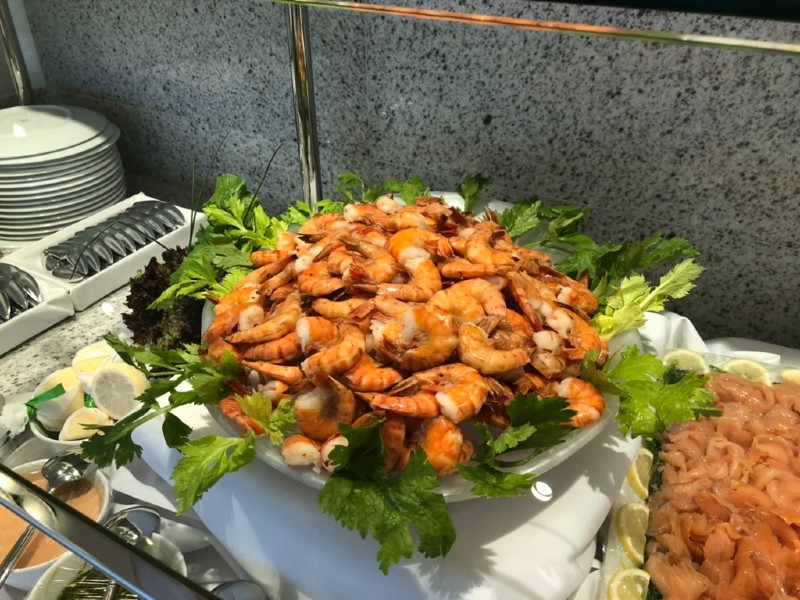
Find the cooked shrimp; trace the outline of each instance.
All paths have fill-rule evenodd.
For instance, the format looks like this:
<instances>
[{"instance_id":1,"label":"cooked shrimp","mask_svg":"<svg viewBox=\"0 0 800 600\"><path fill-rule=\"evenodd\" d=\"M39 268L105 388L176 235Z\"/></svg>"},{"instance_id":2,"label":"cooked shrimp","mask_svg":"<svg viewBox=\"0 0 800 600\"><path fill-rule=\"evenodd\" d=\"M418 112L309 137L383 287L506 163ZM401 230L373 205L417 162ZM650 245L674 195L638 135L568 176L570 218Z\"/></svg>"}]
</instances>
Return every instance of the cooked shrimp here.
<instances>
[{"instance_id":1,"label":"cooked shrimp","mask_svg":"<svg viewBox=\"0 0 800 600\"><path fill-rule=\"evenodd\" d=\"M349 267L355 263L355 256L343 246L339 246L332 250L327 256L327 267L330 274L342 276Z\"/></svg>"},{"instance_id":2,"label":"cooked shrimp","mask_svg":"<svg viewBox=\"0 0 800 600\"><path fill-rule=\"evenodd\" d=\"M323 464L320 445L315 441L305 435L295 434L286 438L281 447L281 454L285 463L290 466L297 467L312 466L317 472Z\"/></svg>"},{"instance_id":3,"label":"cooked shrimp","mask_svg":"<svg viewBox=\"0 0 800 600\"><path fill-rule=\"evenodd\" d=\"M554 392L568 401L570 408L578 413L571 418L571 424L576 427L584 427L598 420L605 409L605 400L602 394L593 384L581 379L570 377L557 383L554 387Z\"/></svg>"},{"instance_id":4,"label":"cooked shrimp","mask_svg":"<svg viewBox=\"0 0 800 600\"><path fill-rule=\"evenodd\" d=\"M396 231L405 229L414 228L429 230L433 230L436 224L435 220L423 214L414 207L416 206L410 205L401 208L385 218L382 224L387 230Z\"/></svg>"},{"instance_id":5,"label":"cooked shrimp","mask_svg":"<svg viewBox=\"0 0 800 600\"><path fill-rule=\"evenodd\" d=\"M330 454L337 446L347 446L349 443L348 439L342 435L336 435L331 437L322 444L321 449L322 466L329 472L334 472L337 466L331 461Z\"/></svg>"},{"instance_id":6,"label":"cooked shrimp","mask_svg":"<svg viewBox=\"0 0 800 600\"><path fill-rule=\"evenodd\" d=\"M463 421L476 415L485 402L488 392L488 387L482 376L476 369L460 363L451 363L416 373L404 382L425 391L434 391L436 400L439 404L441 413L456 423Z\"/></svg>"},{"instance_id":7,"label":"cooked shrimp","mask_svg":"<svg viewBox=\"0 0 800 600\"><path fill-rule=\"evenodd\" d=\"M278 364L292 362L302 358L304 354L296 331L292 331L284 337L274 340L254 345L244 351L244 357L250 360L254 360L265 361Z\"/></svg>"},{"instance_id":8,"label":"cooked shrimp","mask_svg":"<svg viewBox=\"0 0 800 600\"><path fill-rule=\"evenodd\" d=\"M249 311L260 311L263 318L263 309L258 302L245 303L235 304L223 313L217 315L204 333L203 338L207 343L211 344L232 333L239 325L241 315Z\"/></svg>"},{"instance_id":9,"label":"cooked shrimp","mask_svg":"<svg viewBox=\"0 0 800 600\"><path fill-rule=\"evenodd\" d=\"M352 263L345 270L343 278L345 285L349 287L355 284L368 283L378 284L391 281L400 270L400 265L388 251L380 247L365 241L352 238L345 238L344 243L347 249L358 254L366 260Z\"/></svg>"},{"instance_id":10,"label":"cooked shrimp","mask_svg":"<svg viewBox=\"0 0 800 600\"><path fill-rule=\"evenodd\" d=\"M409 228L397 232L389 238L386 248L397 261L404 265L424 260L428 260L432 257L441 258L450 258L453 253L447 238L428 230L416 228Z\"/></svg>"},{"instance_id":11,"label":"cooked shrimp","mask_svg":"<svg viewBox=\"0 0 800 600\"><path fill-rule=\"evenodd\" d=\"M405 203L396 201L393 193L383 195L376 199L375 205L378 209L387 214L393 214L405 206Z\"/></svg>"},{"instance_id":12,"label":"cooked shrimp","mask_svg":"<svg viewBox=\"0 0 800 600\"><path fill-rule=\"evenodd\" d=\"M390 367L382 366L373 359L370 355L365 352L356 364L342 376L342 381L355 391L377 392L385 390L397 384L404 378L398 371Z\"/></svg>"},{"instance_id":13,"label":"cooked shrimp","mask_svg":"<svg viewBox=\"0 0 800 600\"><path fill-rule=\"evenodd\" d=\"M294 406L298 426L302 433L313 439L323 441L339 433L338 426L339 422L352 423L355 415L356 403L352 392L333 378L320 379L320 385L300 394L295 397Z\"/></svg>"},{"instance_id":14,"label":"cooked shrimp","mask_svg":"<svg viewBox=\"0 0 800 600\"><path fill-rule=\"evenodd\" d=\"M235 285L234 289L243 288L248 288L252 286L259 286L272 277L285 269L293 258L287 253L282 253L282 257L279 259L259 267L242 277Z\"/></svg>"},{"instance_id":15,"label":"cooked shrimp","mask_svg":"<svg viewBox=\"0 0 800 600\"><path fill-rule=\"evenodd\" d=\"M409 451L405 445L406 429L405 419L400 416L386 413L384 422L380 425L380 433L383 446L386 452L386 456L385 467L387 471L391 471L395 469L401 470L406 464L408 459Z\"/></svg>"},{"instance_id":16,"label":"cooked shrimp","mask_svg":"<svg viewBox=\"0 0 800 600\"><path fill-rule=\"evenodd\" d=\"M381 248L385 248L389 238L388 234L384 229L377 226L371 226L361 225L351 232L349 237L370 243Z\"/></svg>"},{"instance_id":17,"label":"cooked shrimp","mask_svg":"<svg viewBox=\"0 0 800 600\"><path fill-rule=\"evenodd\" d=\"M537 331L543 328L542 321L545 315L549 314L556 306L556 299L551 290L533 277L524 272L513 272L508 275L509 287L512 295L522 311Z\"/></svg>"},{"instance_id":18,"label":"cooked shrimp","mask_svg":"<svg viewBox=\"0 0 800 600\"><path fill-rule=\"evenodd\" d=\"M298 337L299 344L303 354L307 356L316 352L327 346L335 340L339 334L339 330L336 324L329 320L322 317L301 317L296 324L295 331Z\"/></svg>"},{"instance_id":19,"label":"cooked shrimp","mask_svg":"<svg viewBox=\"0 0 800 600\"><path fill-rule=\"evenodd\" d=\"M302 293L316 297L328 295L343 288L344 284L341 278L333 277L329 272L327 266L327 261L319 261L314 263L309 267L298 275L297 280L298 290Z\"/></svg>"},{"instance_id":20,"label":"cooked shrimp","mask_svg":"<svg viewBox=\"0 0 800 600\"><path fill-rule=\"evenodd\" d=\"M515 266L515 261L509 252L494 249L490 244L492 237L498 230L498 226L494 223L488 221L484 221L475 226L474 232L467 241L466 246L466 257L473 263L511 266Z\"/></svg>"},{"instance_id":21,"label":"cooked shrimp","mask_svg":"<svg viewBox=\"0 0 800 600\"><path fill-rule=\"evenodd\" d=\"M536 347L533 354L531 361L532 366L544 376L550 378L554 377L564 372L567 366L566 360L561 354L563 347L563 341L557 333L551 330L545 330L534 332L533 339Z\"/></svg>"},{"instance_id":22,"label":"cooked shrimp","mask_svg":"<svg viewBox=\"0 0 800 600\"><path fill-rule=\"evenodd\" d=\"M344 300L336 301L324 298L317 298L312 304L312 309L327 319L335 319L337 320L350 318L351 313L370 299L367 297L352 297Z\"/></svg>"},{"instance_id":23,"label":"cooked shrimp","mask_svg":"<svg viewBox=\"0 0 800 600\"><path fill-rule=\"evenodd\" d=\"M288 285L293 285L297 274L295 268L296 260L295 263L291 263L282 271L264 282L259 288L259 293L265 297L272 298L277 290Z\"/></svg>"},{"instance_id":24,"label":"cooked shrimp","mask_svg":"<svg viewBox=\"0 0 800 600\"><path fill-rule=\"evenodd\" d=\"M554 292L558 301L571 307L590 315L596 311L599 305L599 301L593 292L583 283L549 268L541 268L540 276L547 286L551 288Z\"/></svg>"},{"instance_id":25,"label":"cooked shrimp","mask_svg":"<svg viewBox=\"0 0 800 600\"><path fill-rule=\"evenodd\" d=\"M460 427L446 416L439 416L423 423L422 427L414 434L413 439L425 452L428 460L435 469L438 476L443 477L456 471L457 465L468 462L471 458L471 450L467 456L463 453L465 441Z\"/></svg>"},{"instance_id":26,"label":"cooked shrimp","mask_svg":"<svg viewBox=\"0 0 800 600\"><path fill-rule=\"evenodd\" d=\"M312 217L300 226L298 233L302 235L316 236L325 235L333 231L338 231L343 230L348 231L352 229L353 225L344 219L342 213L335 213L319 214Z\"/></svg>"},{"instance_id":27,"label":"cooked shrimp","mask_svg":"<svg viewBox=\"0 0 800 600\"><path fill-rule=\"evenodd\" d=\"M441 364L448 359L458 344L458 337L452 315L436 307L424 305L415 305L405 309L404 317L386 323L374 318L371 325L376 352L402 370L419 371Z\"/></svg>"},{"instance_id":28,"label":"cooked shrimp","mask_svg":"<svg viewBox=\"0 0 800 600\"><path fill-rule=\"evenodd\" d=\"M260 299L259 287L256 283L248 286L237 287L222 298L214 305L214 315L218 316L226 312L234 306L242 304L253 303Z\"/></svg>"},{"instance_id":29,"label":"cooked shrimp","mask_svg":"<svg viewBox=\"0 0 800 600\"><path fill-rule=\"evenodd\" d=\"M457 282L445 290L439 291L430 298L429 303L450 313L462 317L468 321L473 322L486 315L506 316L506 305L502 293L488 281L478 278Z\"/></svg>"},{"instance_id":30,"label":"cooked shrimp","mask_svg":"<svg viewBox=\"0 0 800 600\"><path fill-rule=\"evenodd\" d=\"M238 425L246 430L251 430L257 435L263 435L266 433L262 425L245 413L237 397L235 396L229 396L220 401L219 408L224 414Z\"/></svg>"},{"instance_id":31,"label":"cooked shrimp","mask_svg":"<svg viewBox=\"0 0 800 600\"><path fill-rule=\"evenodd\" d=\"M281 400L287 398L286 392L289 388L289 385L284 382L277 380L269 380L263 383L259 383L256 387L257 391L262 394L265 398L269 399L273 406L277 406Z\"/></svg>"},{"instance_id":32,"label":"cooked shrimp","mask_svg":"<svg viewBox=\"0 0 800 600\"><path fill-rule=\"evenodd\" d=\"M387 213L383 212L381 209L374 205L366 203L357 203L345 205L343 212L344 219L350 222L361 223L369 225L375 224L380 225L384 222L387 217Z\"/></svg>"},{"instance_id":33,"label":"cooked shrimp","mask_svg":"<svg viewBox=\"0 0 800 600\"><path fill-rule=\"evenodd\" d=\"M534 338L535 334L531 325L525 317L510 309L506 309L501 318L495 318L491 327L487 328L481 323L477 323L488 334L493 346L498 349L505 350L519 348L532 349L534 345Z\"/></svg>"},{"instance_id":34,"label":"cooked shrimp","mask_svg":"<svg viewBox=\"0 0 800 600\"><path fill-rule=\"evenodd\" d=\"M293 330L299 318L303 314L299 294L295 292L288 297L282 302L274 305L268 314L264 318L263 322L249 330L235 333L229 336L226 340L232 343L257 343L279 339Z\"/></svg>"},{"instance_id":35,"label":"cooked shrimp","mask_svg":"<svg viewBox=\"0 0 800 600\"><path fill-rule=\"evenodd\" d=\"M299 237L296 232L284 231L276 238L275 250L290 253L294 252L305 243L299 239Z\"/></svg>"},{"instance_id":36,"label":"cooked shrimp","mask_svg":"<svg viewBox=\"0 0 800 600\"><path fill-rule=\"evenodd\" d=\"M331 376L338 376L352 368L358 361L364 352L366 344L364 335L360 329L353 324L343 323L338 326L338 337L332 344L309 357L301 363L302 370L310 380L316 383L323 381Z\"/></svg>"},{"instance_id":37,"label":"cooked shrimp","mask_svg":"<svg viewBox=\"0 0 800 600\"><path fill-rule=\"evenodd\" d=\"M241 360L241 355L236 347L220 338L208 345L207 357L218 364L222 359L223 355L227 352L231 353L232 356L238 360Z\"/></svg>"},{"instance_id":38,"label":"cooked shrimp","mask_svg":"<svg viewBox=\"0 0 800 600\"><path fill-rule=\"evenodd\" d=\"M289 252L272 249L270 250L261 250L250 252L250 259L253 264L258 267L264 266L278 262L282 262L291 257Z\"/></svg>"},{"instance_id":39,"label":"cooked shrimp","mask_svg":"<svg viewBox=\"0 0 800 600\"><path fill-rule=\"evenodd\" d=\"M565 308L557 307L546 317L546 324L554 330L564 339L568 341L572 348L565 348L563 352L564 356L571 360L581 361L588 352L598 352L597 364L603 364L608 355L608 347L606 342L601 338L596 330L585 320L575 313Z\"/></svg>"},{"instance_id":40,"label":"cooked shrimp","mask_svg":"<svg viewBox=\"0 0 800 600\"><path fill-rule=\"evenodd\" d=\"M382 283L377 285L367 284L360 284L352 285L351 289L356 292L366 292L384 296L389 296L401 300L413 302L426 302L437 292L443 288L440 274L432 260L422 260L412 267L407 265L405 269L409 276L409 281L405 283Z\"/></svg>"},{"instance_id":41,"label":"cooked shrimp","mask_svg":"<svg viewBox=\"0 0 800 600\"><path fill-rule=\"evenodd\" d=\"M292 284L285 284L277 288L268 295L269 300L273 302L281 302L288 298L292 293L296 291L296 285Z\"/></svg>"},{"instance_id":42,"label":"cooked shrimp","mask_svg":"<svg viewBox=\"0 0 800 600\"><path fill-rule=\"evenodd\" d=\"M421 390L409 395L394 395L375 392L362 392L358 394L367 401L373 409L384 410L406 417L425 418L432 418L439 414L440 409L434 392Z\"/></svg>"},{"instance_id":43,"label":"cooked shrimp","mask_svg":"<svg viewBox=\"0 0 800 600\"><path fill-rule=\"evenodd\" d=\"M518 348L503 350L495 348L485 331L476 325L469 323L464 323L459 327L458 338L458 354L460 361L476 369L483 375L490 375L504 373L523 366L529 362L530 358L529 350L522 348Z\"/></svg>"},{"instance_id":44,"label":"cooked shrimp","mask_svg":"<svg viewBox=\"0 0 800 600\"><path fill-rule=\"evenodd\" d=\"M241 364L260 374L270 378L279 380L290 385L294 385L303 380L304 375L300 367L287 365L279 365L263 361L253 361L243 360Z\"/></svg>"},{"instance_id":45,"label":"cooked shrimp","mask_svg":"<svg viewBox=\"0 0 800 600\"><path fill-rule=\"evenodd\" d=\"M447 260L439 264L438 267L442 276L448 279L459 279L482 278L507 274L513 267L509 265L481 264L476 264L466 259L456 257Z\"/></svg>"},{"instance_id":46,"label":"cooked shrimp","mask_svg":"<svg viewBox=\"0 0 800 600\"><path fill-rule=\"evenodd\" d=\"M341 238L347 233L343 231L334 231L298 252L296 260L292 263L295 274L299 274L311 266L311 264L319 258L330 255L336 248L342 245Z\"/></svg>"}]
</instances>

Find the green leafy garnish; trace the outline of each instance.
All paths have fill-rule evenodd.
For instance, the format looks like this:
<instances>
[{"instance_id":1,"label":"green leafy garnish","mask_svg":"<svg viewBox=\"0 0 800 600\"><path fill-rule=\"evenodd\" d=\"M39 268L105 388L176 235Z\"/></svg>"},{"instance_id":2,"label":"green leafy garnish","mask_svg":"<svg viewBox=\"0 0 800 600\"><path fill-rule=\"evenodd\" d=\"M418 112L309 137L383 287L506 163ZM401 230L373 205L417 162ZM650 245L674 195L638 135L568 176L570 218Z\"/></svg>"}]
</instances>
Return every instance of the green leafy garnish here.
<instances>
[{"instance_id":1,"label":"green leafy garnish","mask_svg":"<svg viewBox=\"0 0 800 600\"><path fill-rule=\"evenodd\" d=\"M518 496L530 490L535 480L535 473L519 474L501 470L527 463L532 457L546 449L562 443L575 428L569 422L574 413L565 399L557 397L538 398L535 394L518 394L507 409L511 423L495 437L489 427L481 422L475 424L484 441L483 445L477 448L473 463L469 465L459 465L458 470L463 478L475 484L471 491L474 495L488 497ZM523 458L515 460L504 459L502 455L511 450L529 450Z\"/></svg>"},{"instance_id":2,"label":"green leafy garnish","mask_svg":"<svg viewBox=\"0 0 800 600\"><path fill-rule=\"evenodd\" d=\"M412 452L406 468L399 474L388 474L385 469L385 451L382 446L378 421L368 426L356 428L340 423L340 433L348 439L348 445L338 445L331 451L330 458L337 467L320 492L318 502L323 512L332 516L350 530L357 530L363 539L368 534L381 544L377 559L384 574L402 558L411 558L414 546L411 528L416 531L419 541L418 550L427 557L445 556L450 549L456 536L451 517L443 496L435 491L440 481L422 449Z\"/></svg>"},{"instance_id":3,"label":"green leafy garnish","mask_svg":"<svg viewBox=\"0 0 800 600\"><path fill-rule=\"evenodd\" d=\"M293 430L296 423L296 415L293 409L293 401L289 398L282 398L277 407L273 408L271 401L258 391L251 394L235 396L245 414L262 426L267 433L273 445L280 446L284 440L285 434Z\"/></svg>"},{"instance_id":4,"label":"green leafy garnish","mask_svg":"<svg viewBox=\"0 0 800 600\"><path fill-rule=\"evenodd\" d=\"M183 456L176 465L171 476L174 483L173 491L178 503L178 514L186 512L215 484L226 474L236 471L254 460L256 455L255 446L256 436L249 429L243 437L234 438L209 435L186 443L178 449Z\"/></svg>"},{"instance_id":5,"label":"green leafy garnish","mask_svg":"<svg viewBox=\"0 0 800 600\"><path fill-rule=\"evenodd\" d=\"M383 187L379 186L368 186L361 177L353 173L346 172L338 175L339 184L335 186L336 191L343 196L348 203L356 203L360 202L373 203L383 192Z\"/></svg>"},{"instance_id":6,"label":"green leafy garnish","mask_svg":"<svg viewBox=\"0 0 800 600\"><path fill-rule=\"evenodd\" d=\"M414 204L417 197L426 196L430 193L430 188L425 185L418 176L414 176L404 181L399 181L392 179L386 180L384 186L387 191L398 194L406 204Z\"/></svg>"},{"instance_id":7,"label":"green leafy garnish","mask_svg":"<svg viewBox=\"0 0 800 600\"><path fill-rule=\"evenodd\" d=\"M151 386L137 398L142 403L142 407L110 426L95 426L103 435L94 435L82 443L82 456L102 467L115 463L119 468L142 454L142 448L132 440L133 431L143 424L160 415L166 415L176 408L188 404L215 404L231 393L228 383L238 379L241 373L241 367L231 354L226 354L219 365L200 358L197 345L188 345L178 350L149 349L124 343L109 333L105 339L126 363L133 365L152 380ZM165 440L174 448L187 442L189 428L174 415L165 419L162 428Z\"/></svg>"},{"instance_id":8,"label":"green leafy garnish","mask_svg":"<svg viewBox=\"0 0 800 600\"><path fill-rule=\"evenodd\" d=\"M678 264L662 277L657 286L651 287L642 274L635 274L625 278L607 299L605 308L593 316L593 324L603 338L609 339L622 332L641 327L645 322L645 311L660 312L665 310L665 302L670 299L678 299L686 296L695 286L694 280L703 272L703 268L691 259L687 259Z\"/></svg>"},{"instance_id":9,"label":"green leafy garnish","mask_svg":"<svg viewBox=\"0 0 800 600\"><path fill-rule=\"evenodd\" d=\"M491 183L489 179L478 174L467 178L457 186L457 192L464 198L465 206L464 211L474 211L480 198L482 191Z\"/></svg>"}]
</instances>

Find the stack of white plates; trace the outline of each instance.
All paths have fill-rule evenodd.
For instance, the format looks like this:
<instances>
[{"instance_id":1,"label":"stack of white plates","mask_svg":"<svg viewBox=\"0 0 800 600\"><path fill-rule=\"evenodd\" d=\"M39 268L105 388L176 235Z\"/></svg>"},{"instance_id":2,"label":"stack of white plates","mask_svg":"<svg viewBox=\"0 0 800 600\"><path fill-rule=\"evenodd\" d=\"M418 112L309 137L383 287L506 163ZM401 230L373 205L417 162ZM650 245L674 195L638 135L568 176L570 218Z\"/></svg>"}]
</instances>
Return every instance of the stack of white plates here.
<instances>
[{"instance_id":1,"label":"stack of white plates","mask_svg":"<svg viewBox=\"0 0 800 600\"><path fill-rule=\"evenodd\" d=\"M120 130L102 115L87 109L69 106L38 105L16 107L0 110L0 247L15 247L40 239L123 199L126 195L124 173L116 144Z\"/></svg>"}]
</instances>

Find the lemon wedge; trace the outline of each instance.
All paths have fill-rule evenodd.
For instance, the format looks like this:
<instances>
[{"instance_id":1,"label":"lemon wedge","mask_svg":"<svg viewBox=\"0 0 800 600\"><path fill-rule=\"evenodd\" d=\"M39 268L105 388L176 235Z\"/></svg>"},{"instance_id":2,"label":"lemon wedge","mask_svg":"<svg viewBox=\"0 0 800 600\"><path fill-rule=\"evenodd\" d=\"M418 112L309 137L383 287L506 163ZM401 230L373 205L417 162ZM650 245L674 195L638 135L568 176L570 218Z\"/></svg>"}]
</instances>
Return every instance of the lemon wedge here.
<instances>
[{"instance_id":1,"label":"lemon wedge","mask_svg":"<svg viewBox=\"0 0 800 600\"><path fill-rule=\"evenodd\" d=\"M772 385L772 379L768 371L764 365L750 359L740 358L731 358L720 365L720 369L726 372L738 375L753 382L762 383L766 385Z\"/></svg>"},{"instance_id":2,"label":"lemon wedge","mask_svg":"<svg viewBox=\"0 0 800 600\"><path fill-rule=\"evenodd\" d=\"M96 408L89 408L85 407L79 409L71 414L65 421L58 438L61 441L72 441L85 439L92 436L96 431L92 429L83 428L83 425L112 425L113 421L107 414Z\"/></svg>"},{"instance_id":3,"label":"lemon wedge","mask_svg":"<svg viewBox=\"0 0 800 600\"><path fill-rule=\"evenodd\" d=\"M72 361L72 368L74 369L86 392L89 393L92 378L99 369L107 364L114 362L122 362L122 360L116 352L104 339L84 347L75 354Z\"/></svg>"},{"instance_id":4,"label":"lemon wedge","mask_svg":"<svg viewBox=\"0 0 800 600\"><path fill-rule=\"evenodd\" d=\"M644 551L649 515L649 510L645 504L637 502L630 502L620 506L617 512L615 523L618 540L625 553L635 566L641 566L644 561Z\"/></svg>"},{"instance_id":5,"label":"lemon wedge","mask_svg":"<svg viewBox=\"0 0 800 600\"><path fill-rule=\"evenodd\" d=\"M663 358L663 363L669 367L672 366L682 370L700 374L704 374L709 372L709 365L705 358L699 353L691 350L678 348L667 352Z\"/></svg>"},{"instance_id":6,"label":"lemon wedge","mask_svg":"<svg viewBox=\"0 0 800 600\"><path fill-rule=\"evenodd\" d=\"M786 383L792 383L800 386L800 368L789 368L781 370L780 374L780 378L781 382Z\"/></svg>"},{"instance_id":7,"label":"lemon wedge","mask_svg":"<svg viewBox=\"0 0 800 600\"><path fill-rule=\"evenodd\" d=\"M53 372L42 380L33 392L33 398L61 384L65 391L59 396L36 405L36 418L45 429L56 432L60 430L68 416L84 405L84 391L75 371L71 366Z\"/></svg>"},{"instance_id":8,"label":"lemon wedge","mask_svg":"<svg viewBox=\"0 0 800 600\"><path fill-rule=\"evenodd\" d=\"M630 485L633 490L640 499L645 500L649 497L649 483L651 471L654 459L653 453L646 448L641 447L627 473L627 478Z\"/></svg>"},{"instance_id":9,"label":"lemon wedge","mask_svg":"<svg viewBox=\"0 0 800 600\"><path fill-rule=\"evenodd\" d=\"M650 574L641 569L624 569L617 572L611 579L608 586L608 600L645 600L648 589L650 580Z\"/></svg>"},{"instance_id":10,"label":"lemon wedge","mask_svg":"<svg viewBox=\"0 0 800 600\"><path fill-rule=\"evenodd\" d=\"M149 381L143 373L134 367L125 363L112 363L98 369L91 381L91 394L97 407L113 419L118 420L142 404L136 398L150 387Z\"/></svg>"}]
</instances>

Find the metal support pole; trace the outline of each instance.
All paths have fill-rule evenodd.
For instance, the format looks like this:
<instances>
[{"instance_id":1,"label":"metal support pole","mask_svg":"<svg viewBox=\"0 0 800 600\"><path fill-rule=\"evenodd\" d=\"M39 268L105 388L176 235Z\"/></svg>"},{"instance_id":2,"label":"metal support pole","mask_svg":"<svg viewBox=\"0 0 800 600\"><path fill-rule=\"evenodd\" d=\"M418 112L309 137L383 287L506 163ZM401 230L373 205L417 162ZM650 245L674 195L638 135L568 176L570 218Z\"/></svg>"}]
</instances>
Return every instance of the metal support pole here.
<instances>
[{"instance_id":1,"label":"metal support pole","mask_svg":"<svg viewBox=\"0 0 800 600\"><path fill-rule=\"evenodd\" d=\"M286 8L286 13L289 37L289 51L291 64L299 154L304 198L307 203L313 208L323 195L319 175L319 151L312 77L311 49L308 33L308 15L307 8L289 4Z\"/></svg>"},{"instance_id":2,"label":"metal support pole","mask_svg":"<svg viewBox=\"0 0 800 600\"><path fill-rule=\"evenodd\" d=\"M0 0L0 35L2 39L8 65L19 105L28 105L33 103L32 89L23 58L18 38L16 34L10 9L7 0Z\"/></svg>"}]
</instances>

